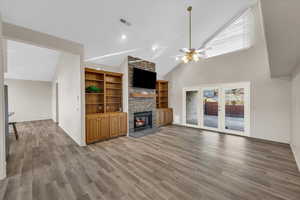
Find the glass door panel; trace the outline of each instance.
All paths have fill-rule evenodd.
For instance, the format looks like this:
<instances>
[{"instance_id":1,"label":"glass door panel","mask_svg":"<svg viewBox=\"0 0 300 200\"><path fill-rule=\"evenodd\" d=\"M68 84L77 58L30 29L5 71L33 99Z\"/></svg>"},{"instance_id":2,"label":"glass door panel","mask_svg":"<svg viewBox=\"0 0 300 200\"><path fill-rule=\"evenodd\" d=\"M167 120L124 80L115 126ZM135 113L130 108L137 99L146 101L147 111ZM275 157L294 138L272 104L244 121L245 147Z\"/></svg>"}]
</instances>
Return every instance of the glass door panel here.
<instances>
[{"instance_id":1,"label":"glass door panel","mask_svg":"<svg viewBox=\"0 0 300 200\"><path fill-rule=\"evenodd\" d=\"M219 120L219 89L217 88L204 88L202 91L202 100L203 108L202 112L203 120L203 127L206 128L218 129L220 127Z\"/></svg>"},{"instance_id":2,"label":"glass door panel","mask_svg":"<svg viewBox=\"0 0 300 200\"><path fill-rule=\"evenodd\" d=\"M185 120L188 125L198 126L198 91L187 91L185 92L186 100L185 98L186 104L186 118Z\"/></svg>"},{"instance_id":3,"label":"glass door panel","mask_svg":"<svg viewBox=\"0 0 300 200\"><path fill-rule=\"evenodd\" d=\"M245 93L244 88L234 88L230 89L225 89L225 129L228 130L244 132L245 130L245 115L244 117L245 103L244 95Z\"/></svg>"}]
</instances>

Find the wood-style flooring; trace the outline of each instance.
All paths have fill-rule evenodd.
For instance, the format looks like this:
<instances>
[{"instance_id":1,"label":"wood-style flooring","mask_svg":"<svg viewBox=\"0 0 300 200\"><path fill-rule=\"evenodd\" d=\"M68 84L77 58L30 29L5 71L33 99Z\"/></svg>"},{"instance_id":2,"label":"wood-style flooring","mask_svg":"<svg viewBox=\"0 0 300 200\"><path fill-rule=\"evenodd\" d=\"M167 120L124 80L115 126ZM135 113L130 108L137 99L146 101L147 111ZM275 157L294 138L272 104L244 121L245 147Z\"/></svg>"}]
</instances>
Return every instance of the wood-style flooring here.
<instances>
[{"instance_id":1,"label":"wood-style flooring","mask_svg":"<svg viewBox=\"0 0 300 200\"><path fill-rule=\"evenodd\" d=\"M220 134L175 126L162 127L156 134L136 139L128 137L123 137L84 147L79 147L55 124L51 120L18 124L20 138L17 142L12 134L11 140L11 155L8 165L8 178L0 183L0 199L11 200L85 200L174 200L288 200L300 200L300 176L290 148L286 145L271 143L234 136Z\"/></svg>"}]
</instances>

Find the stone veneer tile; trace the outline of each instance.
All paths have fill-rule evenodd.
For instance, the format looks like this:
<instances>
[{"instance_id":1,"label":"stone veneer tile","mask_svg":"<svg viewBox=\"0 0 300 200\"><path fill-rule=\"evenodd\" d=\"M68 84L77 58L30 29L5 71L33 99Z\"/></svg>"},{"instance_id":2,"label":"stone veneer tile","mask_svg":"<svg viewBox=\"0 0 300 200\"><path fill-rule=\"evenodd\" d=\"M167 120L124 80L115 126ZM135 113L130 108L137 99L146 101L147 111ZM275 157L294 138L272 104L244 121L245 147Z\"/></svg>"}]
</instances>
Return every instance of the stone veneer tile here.
<instances>
[{"instance_id":1,"label":"stone veneer tile","mask_svg":"<svg viewBox=\"0 0 300 200\"><path fill-rule=\"evenodd\" d=\"M150 71L155 72L155 64L151 62L141 60L141 59L128 56L128 81L129 81L128 85L129 89L128 88L129 96L129 110L128 114L129 126L129 132L132 133L134 132L134 113L137 112L141 112L152 111L152 116L153 128L156 128L156 98L136 98L130 97L131 92L132 93L137 92L142 93L140 92L156 93L155 89L150 89L136 88L132 87L133 73L133 69L134 67ZM135 61L139 61L140 62L135 62Z\"/></svg>"}]
</instances>

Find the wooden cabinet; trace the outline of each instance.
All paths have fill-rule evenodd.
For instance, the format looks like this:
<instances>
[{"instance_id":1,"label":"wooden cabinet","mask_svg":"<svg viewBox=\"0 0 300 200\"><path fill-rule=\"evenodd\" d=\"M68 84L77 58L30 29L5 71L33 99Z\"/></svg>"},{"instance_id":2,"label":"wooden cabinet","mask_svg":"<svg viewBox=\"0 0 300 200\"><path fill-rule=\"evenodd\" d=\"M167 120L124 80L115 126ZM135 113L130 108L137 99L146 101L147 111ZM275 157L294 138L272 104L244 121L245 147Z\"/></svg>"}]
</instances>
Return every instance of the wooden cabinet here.
<instances>
[{"instance_id":1,"label":"wooden cabinet","mask_svg":"<svg viewBox=\"0 0 300 200\"><path fill-rule=\"evenodd\" d=\"M87 115L86 120L86 143L89 144L100 141L125 135L127 134L127 113L119 112L113 112L115 113L94 114Z\"/></svg>"},{"instance_id":2,"label":"wooden cabinet","mask_svg":"<svg viewBox=\"0 0 300 200\"><path fill-rule=\"evenodd\" d=\"M157 121L157 125L158 127L166 125L172 124L173 120L173 110L170 108L164 108L162 109L157 109L156 117Z\"/></svg>"},{"instance_id":3,"label":"wooden cabinet","mask_svg":"<svg viewBox=\"0 0 300 200\"><path fill-rule=\"evenodd\" d=\"M111 138L120 136L125 135L126 135L127 131L127 114L125 113L114 113L110 114L110 136Z\"/></svg>"},{"instance_id":4,"label":"wooden cabinet","mask_svg":"<svg viewBox=\"0 0 300 200\"><path fill-rule=\"evenodd\" d=\"M91 143L101 140L104 140L109 138L110 136L110 119L109 115L103 114L101 115L87 115L86 120L86 141L88 144Z\"/></svg>"},{"instance_id":5,"label":"wooden cabinet","mask_svg":"<svg viewBox=\"0 0 300 200\"><path fill-rule=\"evenodd\" d=\"M164 121L166 125L174 123L173 122L173 110L170 108L166 109L165 108L164 115Z\"/></svg>"}]
</instances>

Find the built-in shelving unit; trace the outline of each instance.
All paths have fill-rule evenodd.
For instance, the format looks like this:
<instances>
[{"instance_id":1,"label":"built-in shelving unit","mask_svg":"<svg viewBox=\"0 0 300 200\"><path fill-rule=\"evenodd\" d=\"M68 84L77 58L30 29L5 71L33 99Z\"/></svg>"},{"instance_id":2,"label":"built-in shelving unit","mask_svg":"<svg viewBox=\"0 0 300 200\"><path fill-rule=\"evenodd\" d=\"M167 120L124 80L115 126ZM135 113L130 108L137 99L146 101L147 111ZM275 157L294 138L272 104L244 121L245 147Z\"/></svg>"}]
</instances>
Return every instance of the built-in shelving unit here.
<instances>
[{"instance_id":1,"label":"built-in shelving unit","mask_svg":"<svg viewBox=\"0 0 300 200\"><path fill-rule=\"evenodd\" d=\"M168 100L169 102L168 95L168 81L161 80L157 80L156 85L156 100L157 108L168 108Z\"/></svg>"},{"instance_id":2,"label":"built-in shelving unit","mask_svg":"<svg viewBox=\"0 0 300 200\"><path fill-rule=\"evenodd\" d=\"M173 123L173 109L168 107L169 102L168 91L168 81L161 80L157 80L156 85L156 102L157 106L156 115L156 122L158 127L168 125Z\"/></svg>"},{"instance_id":3,"label":"built-in shelving unit","mask_svg":"<svg viewBox=\"0 0 300 200\"><path fill-rule=\"evenodd\" d=\"M126 135L127 133L127 113L122 112L122 74L118 73L104 71L87 68L85 70L85 87L94 86L100 89L100 92L85 92L86 112L86 143L89 144L104 140Z\"/></svg>"},{"instance_id":4,"label":"built-in shelving unit","mask_svg":"<svg viewBox=\"0 0 300 200\"><path fill-rule=\"evenodd\" d=\"M90 68L86 68L85 73L85 84L86 88L90 86L95 86L100 89L100 93L90 93L86 92L86 114L91 114L111 112L118 112L122 111L122 74L118 73L104 71L92 69Z\"/></svg>"}]
</instances>

